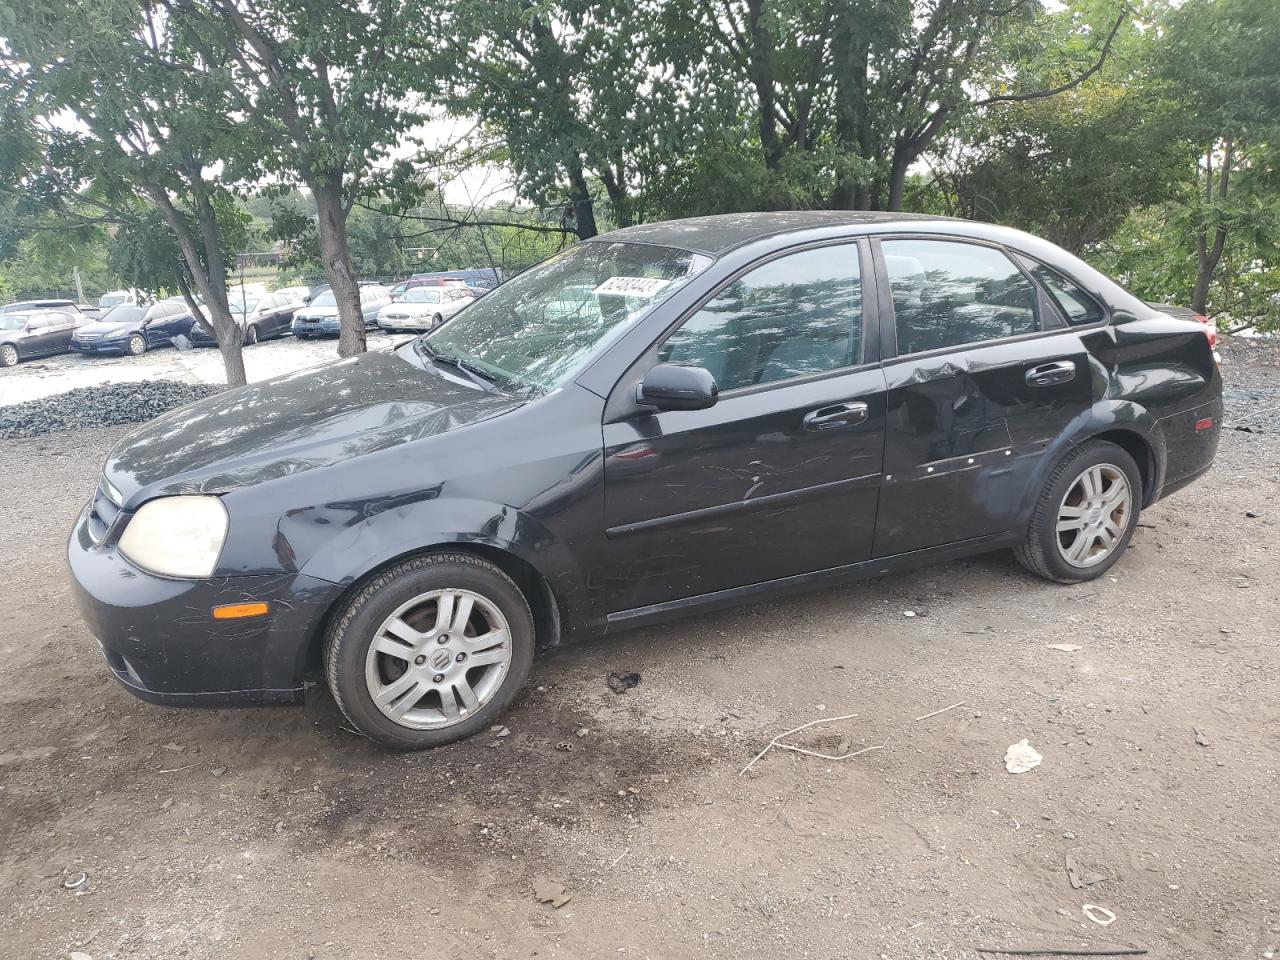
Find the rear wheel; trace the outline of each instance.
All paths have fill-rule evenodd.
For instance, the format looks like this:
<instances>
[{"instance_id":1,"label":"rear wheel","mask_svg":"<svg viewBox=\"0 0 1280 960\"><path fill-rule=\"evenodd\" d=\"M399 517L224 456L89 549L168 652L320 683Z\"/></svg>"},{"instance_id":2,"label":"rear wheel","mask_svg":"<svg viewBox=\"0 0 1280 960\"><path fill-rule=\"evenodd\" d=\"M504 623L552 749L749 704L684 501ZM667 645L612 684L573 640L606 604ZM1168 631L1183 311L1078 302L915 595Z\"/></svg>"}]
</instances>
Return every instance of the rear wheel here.
<instances>
[{"instance_id":1,"label":"rear wheel","mask_svg":"<svg viewBox=\"0 0 1280 960\"><path fill-rule=\"evenodd\" d=\"M140 334L134 334L129 337L127 344L128 353L133 356L140 356L147 351L147 343L145 337Z\"/></svg>"},{"instance_id":2,"label":"rear wheel","mask_svg":"<svg viewBox=\"0 0 1280 960\"><path fill-rule=\"evenodd\" d=\"M16 347L10 344L5 344L0 347L0 367L11 367L17 365L20 359Z\"/></svg>"},{"instance_id":3,"label":"rear wheel","mask_svg":"<svg viewBox=\"0 0 1280 960\"><path fill-rule=\"evenodd\" d=\"M516 585L494 565L467 553L435 553L409 560L377 576L347 602L331 624L326 641L325 664L330 690L343 713L366 737L396 749L419 749L446 744L482 730L505 709L530 673L534 648L534 624L527 601Z\"/></svg>"},{"instance_id":4,"label":"rear wheel","mask_svg":"<svg viewBox=\"0 0 1280 960\"><path fill-rule=\"evenodd\" d=\"M1141 475L1131 455L1121 447L1105 441L1091 441L1068 453L1052 472L1037 503L1024 543L1014 551L1024 567L1040 576L1066 584L1098 578L1117 562L1129 543L1136 525L1142 497Z\"/></svg>"}]
</instances>

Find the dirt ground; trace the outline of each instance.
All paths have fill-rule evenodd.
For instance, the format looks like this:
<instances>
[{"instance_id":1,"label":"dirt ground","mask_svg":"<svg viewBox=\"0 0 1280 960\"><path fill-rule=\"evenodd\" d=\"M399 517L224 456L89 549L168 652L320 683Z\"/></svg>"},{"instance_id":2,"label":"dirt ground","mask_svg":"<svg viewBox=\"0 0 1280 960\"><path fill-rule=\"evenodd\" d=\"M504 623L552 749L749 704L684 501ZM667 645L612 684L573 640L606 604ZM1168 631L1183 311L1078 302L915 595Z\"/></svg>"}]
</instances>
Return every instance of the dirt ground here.
<instances>
[{"instance_id":1,"label":"dirt ground","mask_svg":"<svg viewBox=\"0 0 1280 960\"><path fill-rule=\"evenodd\" d=\"M0 566L6 571L0 627L0 957L7 958L645 958L978 958L977 947L1146 947L1154 958L1270 958L1280 941L1280 437L1266 409L1280 410L1280 370L1273 351L1227 357L1233 420L1263 432L1225 431L1217 466L1206 480L1145 513L1129 556L1101 581L1069 588L1036 581L1000 554L616 636L541 658L530 686L496 733L421 755L388 754L349 732L322 688L300 710L184 712L141 704L114 683L70 602L62 540L119 428L0 443ZM773 735L814 718L858 714L797 740L824 753L881 748L840 762L772 752L743 777L738 773ZM1045 759L1029 774L1006 773L1005 749L1026 737ZM605 687L610 670L639 671L641 684L621 695ZM1068 854L1099 880L1074 890L1064 866ZM1085 903L1107 908L1117 919L1105 928L1084 916ZM562 888L572 899L557 909L534 894Z\"/></svg>"}]
</instances>

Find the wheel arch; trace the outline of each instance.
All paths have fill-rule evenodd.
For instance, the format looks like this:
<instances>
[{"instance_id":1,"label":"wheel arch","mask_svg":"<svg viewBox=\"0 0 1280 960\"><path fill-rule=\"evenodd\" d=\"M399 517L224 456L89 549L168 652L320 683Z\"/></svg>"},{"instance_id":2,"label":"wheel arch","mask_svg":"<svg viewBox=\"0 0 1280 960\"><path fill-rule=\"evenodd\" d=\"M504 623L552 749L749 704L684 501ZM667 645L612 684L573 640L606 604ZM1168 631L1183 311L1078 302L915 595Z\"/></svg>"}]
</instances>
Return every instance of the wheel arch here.
<instances>
[{"instance_id":1,"label":"wheel arch","mask_svg":"<svg viewBox=\"0 0 1280 960\"><path fill-rule=\"evenodd\" d=\"M1149 435L1144 435L1132 429L1114 428L1099 432L1079 442L1098 440L1112 443L1129 453L1137 464L1142 484L1142 493L1141 502L1143 507L1150 505L1159 486L1156 482L1158 462L1155 450L1149 439Z\"/></svg>"},{"instance_id":2,"label":"wheel arch","mask_svg":"<svg viewBox=\"0 0 1280 960\"><path fill-rule=\"evenodd\" d=\"M437 542L405 550L370 567L346 584L342 592L333 598L316 622L303 652L303 662L299 664L299 675L312 677L321 674L324 643L330 624L350 598L360 591L364 585L390 568L414 558L434 553L464 553L484 559L496 566L515 583L529 604L534 621L536 646L540 648L558 646L562 641L562 628L565 618L563 598L558 596L547 577L530 562L505 546L494 543L459 540L441 540Z\"/></svg>"}]
</instances>

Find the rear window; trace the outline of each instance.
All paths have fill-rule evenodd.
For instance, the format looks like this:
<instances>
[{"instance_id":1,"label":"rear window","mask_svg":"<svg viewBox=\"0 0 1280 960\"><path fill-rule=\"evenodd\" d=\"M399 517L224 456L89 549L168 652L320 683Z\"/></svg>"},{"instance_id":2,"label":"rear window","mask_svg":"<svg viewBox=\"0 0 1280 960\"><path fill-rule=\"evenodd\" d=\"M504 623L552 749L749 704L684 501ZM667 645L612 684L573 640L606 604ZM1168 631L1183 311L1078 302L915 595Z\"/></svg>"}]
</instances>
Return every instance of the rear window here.
<instances>
[{"instance_id":1,"label":"rear window","mask_svg":"<svg viewBox=\"0 0 1280 960\"><path fill-rule=\"evenodd\" d=\"M1071 325L1085 325L1102 321L1106 315L1102 307L1076 284L1064 276L1042 265L1036 265L1031 271L1033 275L1048 291L1050 295Z\"/></svg>"}]
</instances>

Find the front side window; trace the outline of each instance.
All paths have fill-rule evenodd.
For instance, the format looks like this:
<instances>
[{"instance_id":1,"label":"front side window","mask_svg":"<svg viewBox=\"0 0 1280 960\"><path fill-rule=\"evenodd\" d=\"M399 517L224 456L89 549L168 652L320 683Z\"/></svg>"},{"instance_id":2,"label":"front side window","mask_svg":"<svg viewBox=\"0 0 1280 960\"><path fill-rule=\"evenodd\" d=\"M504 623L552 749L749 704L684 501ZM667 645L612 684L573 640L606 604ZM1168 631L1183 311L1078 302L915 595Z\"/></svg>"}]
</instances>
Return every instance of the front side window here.
<instances>
[{"instance_id":1,"label":"front side window","mask_svg":"<svg viewBox=\"0 0 1280 960\"><path fill-rule=\"evenodd\" d=\"M883 240L881 245L892 294L899 356L999 339L1040 330L1036 292L1030 280L999 250L957 240Z\"/></svg>"},{"instance_id":2,"label":"front side window","mask_svg":"<svg viewBox=\"0 0 1280 960\"><path fill-rule=\"evenodd\" d=\"M730 282L668 338L658 353L661 361L704 367L712 373L721 392L852 366L860 361L862 301L857 244L842 244L799 252L775 259Z\"/></svg>"},{"instance_id":3,"label":"front side window","mask_svg":"<svg viewBox=\"0 0 1280 960\"><path fill-rule=\"evenodd\" d=\"M1042 265L1036 265L1031 271L1034 277L1044 285L1071 325L1084 325L1102 321L1106 316L1101 306L1075 283L1064 276Z\"/></svg>"},{"instance_id":4,"label":"front side window","mask_svg":"<svg viewBox=\"0 0 1280 960\"><path fill-rule=\"evenodd\" d=\"M568 380L606 346L710 263L707 256L680 249L624 242L590 241L566 250L521 273L461 311L449 323L418 340L420 351L446 361L460 362L501 383L535 393L551 389Z\"/></svg>"}]
</instances>

